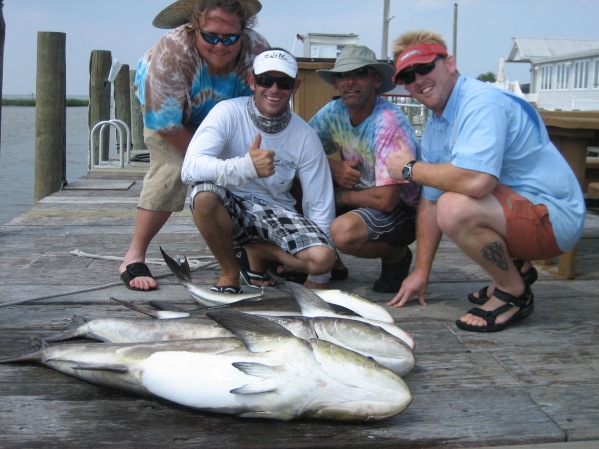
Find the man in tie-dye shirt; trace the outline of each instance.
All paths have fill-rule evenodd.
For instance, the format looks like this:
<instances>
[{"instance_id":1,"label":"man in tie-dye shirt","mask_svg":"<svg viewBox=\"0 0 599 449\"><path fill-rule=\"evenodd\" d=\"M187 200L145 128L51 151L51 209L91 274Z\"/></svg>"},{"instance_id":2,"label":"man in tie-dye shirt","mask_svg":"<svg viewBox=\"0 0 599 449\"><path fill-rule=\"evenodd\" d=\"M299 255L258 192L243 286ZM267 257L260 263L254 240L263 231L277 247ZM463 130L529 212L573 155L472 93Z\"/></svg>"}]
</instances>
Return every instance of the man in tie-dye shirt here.
<instances>
[{"instance_id":1,"label":"man in tie-dye shirt","mask_svg":"<svg viewBox=\"0 0 599 449\"><path fill-rule=\"evenodd\" d=\"M420 150L420 145L407 119L398 107L378 96L392 89L394 69L390 64L377 61L373 51L363 46L346 46L341 52L332 70L317 70L317 74L339 92L340 98L329 102L311 119L310 124L317 132L329 157L329 163L335 185L337 216L331 226L331 234L335 245L340 252L363 258L381 258L382 268L380 277L373 285L374 292L393 293L398 291L410 268L412 253L408 247L415 239L415 211L421 187L413 183L392 179L387 172L386 164L389 154L399 150L398 139L413 152L415 160ZM340 258L333 272L345 269Z\"/></svg>"},{"instance_id":2,"label":"man in tie-dye shirt","mask_svg":"<svg viewBox=\"0 0 599 449\"><path fill-rule=\"evenodd\" d=\"M251 28L256 23L256 15L261 8L260 1L254 0L178 0L156 16L153 23L160 28L175 28L165 34L155 46L148 51L138 63L134 87L144 112L144 140L151 154L150 167L144 179L133 236L129 248L119 269L122 280L127 288L134 290L154 290L158 285L145 263L146 253L150 243L173 212L181 211L184 207L188 187L180 179L181 167L186 150L195 131L211 109L221 100L250 95L252 91L246 80L256 55L269 46L266 40Z\"/></svg>"}]
</instances>

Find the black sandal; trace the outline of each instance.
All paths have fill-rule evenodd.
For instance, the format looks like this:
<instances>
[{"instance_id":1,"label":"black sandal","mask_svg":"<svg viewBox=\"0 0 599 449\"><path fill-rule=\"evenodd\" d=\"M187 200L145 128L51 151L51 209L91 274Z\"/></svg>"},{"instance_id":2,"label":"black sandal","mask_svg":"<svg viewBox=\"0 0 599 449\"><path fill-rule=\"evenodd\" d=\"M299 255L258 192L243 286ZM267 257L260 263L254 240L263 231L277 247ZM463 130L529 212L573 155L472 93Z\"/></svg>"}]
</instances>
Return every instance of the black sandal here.
<instances>
[{"instance_id":1,"label":"black sandal","mask_svg":"<svg viewBox=\"0 0 599 449\"><path fill-rule=\"evenodd\" d=\"M483 318L487 324L486 326L475 326L465 323L459 319L456 322L457 327L463 330L475 332L496 332L503 331L507 326L517 323L530 315L534 309L534 296L529 286L525 286L525 291L521 296L516 297L495 287L493 295L497 298L506 303L494 310L488 311L478 308L472 308L467 313ZM504 323L496 323L496 318L501 314L513 307L518 307L521 309L517 312Z\"/></svg>"},{"instance_id":2,"label":"black sandal","mask_svg":"<svg viewBox=\"0 0 599 449\"><path fill-rule=\"evenodd\" d=\"M382 263L382 269L380 277L373 285L373 291L381 293L397 293L400 289L404 279L408 276L413 256L413 255L409 247L408 247L405 255L400 262L392 263Z\"/></svg>"},{"instance_id":3,"label":"black sandal","mask_svg":"<svg viewBox=\"0 0 599 449\"><path fill-rule=\"evenodd\" d=\"M514 259L514 264L520 274L525 286L529 287L537 281L538 277L538 273L535 267L533 266L523 273L520 271L524 264L524 261L519 259ZM472 293L468 294L468 299L472 304L482 305L490 298L487 293L489 285L481 288L478 292L478 297Z\"/></svg>"},{"instance_id":4,"label":"black sandal","mask_svg":"<svg viewBox=\"0 0 599 449\"><path fill-rule=\"evenodd\" d=\"M216 286L211 287L210 291L219 293L236 294L241 294L243 289L239 286L218 286L214 285Z\"/></svg>"},{"instance_id":5,"label":"black sandal","mask_svg":"<svg viewBox=\"0 0 599 449\"><path fill-rule=\"evenodd\" d=\"M244 281L249 287L257 289L261 289L264 287L253 283L252 284L252 280L256 281L265 282L273 281L269 274L268 270L263 272L257 272L250 270L249 261L247 257L247 254L244 248L235 248L235 254L238 264L241 276ZM270 285L272 287L276 287L279 283L275 281L274 284Z\"/></svg>"}]
</instances>

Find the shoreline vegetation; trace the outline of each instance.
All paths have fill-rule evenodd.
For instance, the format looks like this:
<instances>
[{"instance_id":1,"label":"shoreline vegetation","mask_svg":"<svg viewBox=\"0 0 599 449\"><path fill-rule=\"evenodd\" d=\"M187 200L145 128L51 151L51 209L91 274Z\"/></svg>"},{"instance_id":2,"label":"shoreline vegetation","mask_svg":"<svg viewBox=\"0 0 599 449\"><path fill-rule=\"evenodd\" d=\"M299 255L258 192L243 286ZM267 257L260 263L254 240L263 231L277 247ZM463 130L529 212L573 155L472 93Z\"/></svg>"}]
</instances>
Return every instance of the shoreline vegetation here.
<instances>
[{"instance_id":1,"label":"shoreline vegetation","mask_svg":"<svg viewBox=\"0 0 599 449\"><path fill-rule=\"evenodd\" d=\"M36 102L35 98L20 98L16 99L2 98L2 106L35 106ZM89 106L89 99L66 98L66 106Z\"/></svg>"}]
</instances>

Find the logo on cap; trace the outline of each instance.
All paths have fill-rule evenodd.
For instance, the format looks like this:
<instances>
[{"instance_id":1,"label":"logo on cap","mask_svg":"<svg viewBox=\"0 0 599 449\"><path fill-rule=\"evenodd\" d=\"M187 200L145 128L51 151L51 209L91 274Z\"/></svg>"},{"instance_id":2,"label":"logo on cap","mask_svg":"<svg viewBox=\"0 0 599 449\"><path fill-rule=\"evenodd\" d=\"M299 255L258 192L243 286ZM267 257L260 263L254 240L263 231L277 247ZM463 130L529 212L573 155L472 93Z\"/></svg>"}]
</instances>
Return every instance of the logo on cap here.
<instances>
[{"instance_id":1,"label":"logo on cap","mask_svg":"<svg viewBox=\"0 0 599 449\"><path fill-rule=\"evenodd\" d=\"M400 61L402 61L411 56L417 54L422 54L420 50L413 50L401 56Z\"/></svg>"}]
</instances>

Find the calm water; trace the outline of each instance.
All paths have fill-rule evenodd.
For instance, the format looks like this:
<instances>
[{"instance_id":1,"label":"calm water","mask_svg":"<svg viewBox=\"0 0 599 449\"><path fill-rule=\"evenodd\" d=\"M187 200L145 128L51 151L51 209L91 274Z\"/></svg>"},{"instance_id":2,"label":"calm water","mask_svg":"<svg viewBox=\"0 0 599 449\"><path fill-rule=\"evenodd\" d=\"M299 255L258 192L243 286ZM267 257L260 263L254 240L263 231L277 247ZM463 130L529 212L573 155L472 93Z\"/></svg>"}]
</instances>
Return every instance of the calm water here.
<instances>
[{"instance_id":1,"label":"calm water","mask_svg":"<svg viewBox=\"0 0 599 449\"><path fill-rule=\"evenodd\" d=\"M21 213L33 207L35 148L35 107L2 106L2 122L0 156L0 224L7 223ZM67 107L66 112L67 119L66 142L67 163L66 176L67 181L73 181L87 173L88 155L88 107Z\"/></svg>"}]
</instances>

